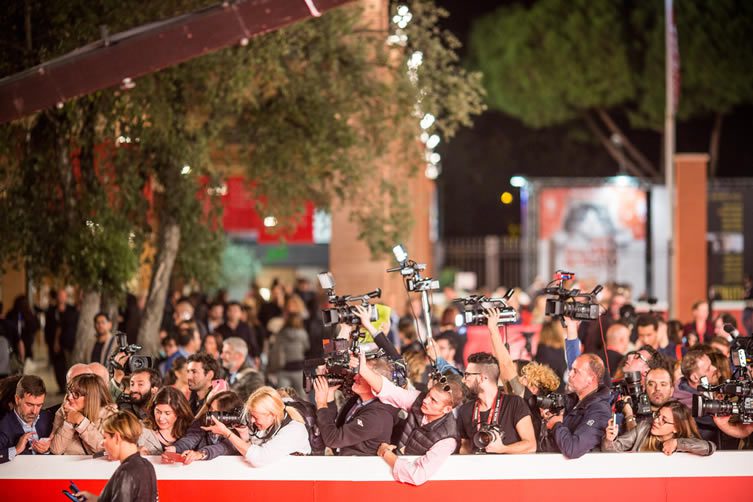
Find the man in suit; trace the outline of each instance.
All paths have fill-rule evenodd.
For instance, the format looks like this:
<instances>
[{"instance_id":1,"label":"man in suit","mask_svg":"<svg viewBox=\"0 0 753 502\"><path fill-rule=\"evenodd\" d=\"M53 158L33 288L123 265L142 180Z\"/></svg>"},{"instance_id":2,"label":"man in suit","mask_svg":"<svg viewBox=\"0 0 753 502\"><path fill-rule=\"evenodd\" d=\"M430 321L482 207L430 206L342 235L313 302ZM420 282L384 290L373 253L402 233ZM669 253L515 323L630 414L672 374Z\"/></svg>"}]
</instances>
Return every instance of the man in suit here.
<instances>
[{"instance_id":1,"label":"man in suit","mask_svg":"<svg viewBox=\"0 0 753 502\"><path fill-rule=\"evenodd\" d=\"M16 388L15 401L12 413L8 413L0 422L0 463L8 462L20 454L47 454L50 446L50 437L53 421L53 414L47 410L42 410L46 394L45 384L40 377L28 375L21 378Z\"/></svg>"}]
</instances>

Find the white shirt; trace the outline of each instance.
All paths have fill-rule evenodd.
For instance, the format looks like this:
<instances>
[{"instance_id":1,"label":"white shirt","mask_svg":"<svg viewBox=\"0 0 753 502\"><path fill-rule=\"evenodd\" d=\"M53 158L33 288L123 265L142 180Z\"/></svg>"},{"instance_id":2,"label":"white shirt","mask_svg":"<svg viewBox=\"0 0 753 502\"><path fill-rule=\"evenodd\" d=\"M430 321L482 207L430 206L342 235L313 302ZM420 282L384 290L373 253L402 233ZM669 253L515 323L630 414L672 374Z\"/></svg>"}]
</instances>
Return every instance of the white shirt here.
<instances>
[{"instance_id":1,"label":"white shirt","mask_svg":"<svg viewBox=\"0 0 753 502\"><path fill-rule=\"evenodd\" d=\"M253 467L261 467L272 463L293 453L311 454L308 432L305 425L292 419L288 424L281 428L274 437L262 445L253 444L249 447L245 456L246 461ZM252 438L252 442L259 441L255 438Z\"/></svg>"}]
</instances>

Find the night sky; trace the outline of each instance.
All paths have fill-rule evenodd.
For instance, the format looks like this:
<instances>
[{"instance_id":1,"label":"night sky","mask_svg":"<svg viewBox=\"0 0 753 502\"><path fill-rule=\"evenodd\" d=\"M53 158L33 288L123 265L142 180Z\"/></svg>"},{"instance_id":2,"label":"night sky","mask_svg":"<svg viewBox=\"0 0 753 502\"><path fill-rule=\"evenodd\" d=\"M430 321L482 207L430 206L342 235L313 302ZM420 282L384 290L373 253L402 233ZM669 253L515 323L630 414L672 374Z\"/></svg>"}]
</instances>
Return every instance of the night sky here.
<instances>
[{"instance_id":1,"label":"night sky","mask_svg":"<svg viewBox=\"0 0 753 502\"><path fill-rule=\"evenodd\" d=\"M575 143L567 138L571 128L566 126L532 130L515 119L497 111L488 111L475 119L474 128L461 130L449 143L440 144L438 150L442 157L442 174L437 181L441 208L440 234L445 238L494 234L499 235L514 233L520 221L517 191L509 185L510 177L517 174L533 177L590 177L613 176L618 173L618 165L599 144ZM717 177L753 176L753 143L750 132L753 128L753 106L739 108L724 118ZM437 4L450 11L450 17L443 22L443 26L453 32L466 47L473 20L501 6L516 3L534 3L494 0L436 0ZM676 123L677 152L707 152L713 119L709 118ZM629 129L626 118L616 115L616 119L633 143L650 159L659 164L661 156L661 134ZM514 204L502 205L499 197L505 190L514 194ZM463 48L460 56L466 56Z\"/></svg>"}]
</instances>

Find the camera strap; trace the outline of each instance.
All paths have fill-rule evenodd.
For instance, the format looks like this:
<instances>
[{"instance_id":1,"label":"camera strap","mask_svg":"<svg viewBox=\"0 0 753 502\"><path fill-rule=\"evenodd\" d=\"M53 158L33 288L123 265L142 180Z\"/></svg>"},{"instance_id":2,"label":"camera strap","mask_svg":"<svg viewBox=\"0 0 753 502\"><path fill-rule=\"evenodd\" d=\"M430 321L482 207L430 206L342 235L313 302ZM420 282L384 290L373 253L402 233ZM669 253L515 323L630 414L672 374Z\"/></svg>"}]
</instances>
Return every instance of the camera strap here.
<instances>
[{"instance_id":1,"label":"camera strap","mask_svg":"<svg viewBox=\"0 0 753 502\"><path fill-rule=\"evenodd\" d=\"M491 409L487 419L487 425L491 425L497 423L500 415L502 402L504 396L501 390L498 387L495 399L495 404L493 408L493 413ZM478 399L474 404L473 421L476 425L476 429L480 430L482 425L481 420L481 414Z\"/></svg>"}]
</instances>

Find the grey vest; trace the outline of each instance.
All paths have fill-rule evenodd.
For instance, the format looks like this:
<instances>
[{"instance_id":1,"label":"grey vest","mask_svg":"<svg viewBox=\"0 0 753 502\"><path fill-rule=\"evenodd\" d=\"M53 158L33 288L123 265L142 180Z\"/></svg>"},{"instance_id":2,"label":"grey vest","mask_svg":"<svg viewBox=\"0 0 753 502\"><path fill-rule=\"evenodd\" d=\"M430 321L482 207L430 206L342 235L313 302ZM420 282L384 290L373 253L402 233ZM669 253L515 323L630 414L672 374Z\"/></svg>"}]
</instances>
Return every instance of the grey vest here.
<instances>
[{"instance_id":1,"label":"grey vest","mask_svg":"<svg viewBox=\"0 0 753 502\"><path fill-rule=\"evenodd\" d=\"M399 449L406 455L423 455L435 444L442 439L453 438L457 440L459 436L457 422L452 412L451 412L439 419L424 425L420 425L423 415L420 409L423 400L427 393L421 393L408 411L408 417L398 445Z\"/></svg>"}]
</instances>

